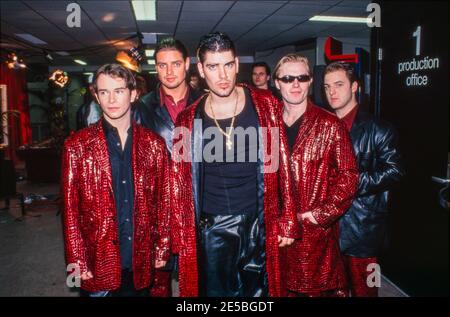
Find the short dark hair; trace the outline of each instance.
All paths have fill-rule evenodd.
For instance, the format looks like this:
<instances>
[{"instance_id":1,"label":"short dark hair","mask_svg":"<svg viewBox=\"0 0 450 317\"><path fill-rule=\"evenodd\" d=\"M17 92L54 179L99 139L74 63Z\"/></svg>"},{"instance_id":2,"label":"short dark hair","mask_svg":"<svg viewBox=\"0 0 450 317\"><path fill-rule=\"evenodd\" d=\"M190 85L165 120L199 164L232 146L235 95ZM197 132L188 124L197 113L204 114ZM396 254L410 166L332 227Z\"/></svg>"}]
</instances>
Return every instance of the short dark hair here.
<instances>
[{"instance_id":1,"label":"short dark hair","mask_svg":"<svg viewBox=\"0 0 450 317\"><path fill-rule=\"evenodd\" d=\"M270 68L266 62L256 62L252 64L252 73L255 67L264 67L267 75L271 75L271 73Z\"/></svg>"},{"instance_id":2,"label":"short dark hair","mask_svg":"<svg viewBox=\"0 0 450 317\"><path fill-rule=\"evenodd\" d=\"M99 76L103 74L108 76L121 78L125 80L126 85L128 89L132 90L136 90L136 81L135 77L131 71L127 68L119 64L105 64L100 67L97 71L93 79L92 85L95 92L97 92L98 87L97 86L97 81Z\"/></svg>"},{"instance_id":3,"label":"short dark hair","mask_svg":"<svg viewBox=\"0 0 450 317\"><path fill-rule=\"evenodd\" d=\"M214 52L223 52L231 50L234 56L236 56L236 52L234 44L228 35L220 32L214 32L203 36L200 40L197 49L197 57L200 62L203 63L205 59L205 55L207 51Z\"/></svg>"},{"instance_id":4,"label":"short dark hair","mask_svg":"<svg viewBox=\"0 0 450 317\"><path fill-rule=\"evenodd\" d=\"M184 60L188 57L188 52L184 44L180 41L171 37L168 37L159 42L155 49L154 56L153 56L156 62L156 54L162 50L175 50L181 53Z\"/></svg>"},{"instance_id":5,"label":"short dark hair","mask_svg":"<svg viewBox=\"0 0 450 317\"><path fill-rule=\"evenodd\" d=\"M324 71L324 76L329 73L341 70L345 72L346 76L349 80L352 85L353 81L358 83L358 79L355 73L355 71L354 67L351 63L336 61L338 62L333 62L327 65Z\"/></svg>"}]
</instances>

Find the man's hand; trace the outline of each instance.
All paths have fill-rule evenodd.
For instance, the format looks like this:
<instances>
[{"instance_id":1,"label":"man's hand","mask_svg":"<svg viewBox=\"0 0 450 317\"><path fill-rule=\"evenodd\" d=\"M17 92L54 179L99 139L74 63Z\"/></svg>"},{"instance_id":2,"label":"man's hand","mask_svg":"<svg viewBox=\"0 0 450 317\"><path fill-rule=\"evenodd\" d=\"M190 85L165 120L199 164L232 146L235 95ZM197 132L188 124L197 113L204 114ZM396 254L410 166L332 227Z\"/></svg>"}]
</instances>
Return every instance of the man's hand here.
<instances>
[{"instance_id":1,"label":"man's hand","mask_svg":"<svg viewBox=\"0 0 450 317\"><path fill-rule=\"evenodd\" d=\"M278 235L278 239L279 247L283 247L291 245L294 241L294 239L285 237L282 237Z\"/></svg>"},{"instance_id":2,"label":"man's hand","mask_svg":"<svg viewBox=\"0 0 450 317\"><path fill-rule=\"evenodd\" d=\"M87 271L89 272L83 273L81 275L81 280L85 281L90 279L93 278L93 275L91 271Z\"/></svg>"},{"instance_id":3,"label":"man's hand","mask_svg":"<svg viewBox=\"0 0 450 317\"><path fill-rule=\"evenodd\" d=\"M318 225L318 223L312 214L312 212L308 212L301 214L301 219L303 222L306 218L307 219L312 223L316 225Z\"/></svg>"},{"instance_id":4,"label":"man's hand","mask_svg":"<svg viewBox=\"0 0 450 317\"><path fill-rule=\"evenodd\" d=\"M167 261L156 260L155 263L155 268L158 268L156 269L164 267L166 265Z\"/></svg>"}]
</instances>

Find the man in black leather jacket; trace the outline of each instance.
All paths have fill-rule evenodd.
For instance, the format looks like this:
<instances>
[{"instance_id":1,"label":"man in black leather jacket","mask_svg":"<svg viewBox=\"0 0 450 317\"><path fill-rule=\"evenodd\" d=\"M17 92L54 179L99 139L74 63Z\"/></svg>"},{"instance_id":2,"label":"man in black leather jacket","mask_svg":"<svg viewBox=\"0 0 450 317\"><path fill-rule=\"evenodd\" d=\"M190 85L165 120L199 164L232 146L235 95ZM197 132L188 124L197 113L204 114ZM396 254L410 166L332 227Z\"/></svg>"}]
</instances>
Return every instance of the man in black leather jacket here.
<instances>
[{"instance_id":1,"label":"man in black leather jacket","mask_svg":"<svg viewBox=\"0 0 450 317\"><path fill-rule=\"evenodd\" d=\"M324 72L324 86L327 100L339 118L343 120L350 133L360 173L357 196L348 210L340 220L340 246L348 274L350 289L352 296L376 297L378 293L379 281L379 267L377 263L377 258L386 240L387 210L387 202L390 190L393 184L399 180L403 173L400 163L400 156L397 146L397 135L393 127L386 122L377 119L370 114L362 111L356 100L356 93L358 85L352 66L347 63L335 62L328 65Z\"/></svg>"},{"instance_id":2,"label":"man in black leather jacket","mask_svg":"<svg viewBox=\"0 0 450 317\"><path fill-rule=\"evenodd\" d=\"M172 139L174 124L179 113L196 100L201 95L200 91L191 89L186 80L187 72L189 68L190 62L186 47L178 40L171 38L166 38L159 43L155 50L154 55L157 74L160 82L155 90L143 96L134 106L132 116L134 121L150 129L159 135L164 138L169 153L172 153ZM171 272L175 261L172 257L168 264L163 270L157 271L154 284L150 291L152 296L157 297L167 297L171 296Z\"/></svg>"},{"instance_id":3,"label":"man in black leather jacket","mask_svg":"<svg viewBox=\"0 0 450 317\"><path fill-rule=\"evenodd\" d=\"M186 80L187 73L189 69L190 61L186 47L178 40L171 38L166 38L159 43L155 50L154 55L157 74L160 82L155 90L143 96L135 105L133 111L133 119L138 123L150 129L158 134L165 139L166 145L170 153L172 152L172 138L174 126L177 115L189 105L193 103L201 95L201 91L190 88Z\"/></svg>"}]
</instances>

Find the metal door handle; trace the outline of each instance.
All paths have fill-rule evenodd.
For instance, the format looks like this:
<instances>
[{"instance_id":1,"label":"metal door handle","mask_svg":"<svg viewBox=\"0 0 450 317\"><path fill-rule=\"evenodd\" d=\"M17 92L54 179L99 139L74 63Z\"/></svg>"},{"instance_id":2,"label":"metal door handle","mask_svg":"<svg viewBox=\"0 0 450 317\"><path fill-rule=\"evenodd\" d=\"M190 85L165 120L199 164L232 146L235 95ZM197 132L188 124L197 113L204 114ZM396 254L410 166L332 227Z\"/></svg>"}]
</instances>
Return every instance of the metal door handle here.
<instances>
[{"instance_id":1,"label":"metal door handle","mask_svg":"<svg viewBox=\"0 0 450 317\"><path fill-rule=\"evenodd\" d=\"M450 180L449 179L445 179L433 176L431 177L433 181L443 185L450 184Z\"/></svg>"}]
</instances>

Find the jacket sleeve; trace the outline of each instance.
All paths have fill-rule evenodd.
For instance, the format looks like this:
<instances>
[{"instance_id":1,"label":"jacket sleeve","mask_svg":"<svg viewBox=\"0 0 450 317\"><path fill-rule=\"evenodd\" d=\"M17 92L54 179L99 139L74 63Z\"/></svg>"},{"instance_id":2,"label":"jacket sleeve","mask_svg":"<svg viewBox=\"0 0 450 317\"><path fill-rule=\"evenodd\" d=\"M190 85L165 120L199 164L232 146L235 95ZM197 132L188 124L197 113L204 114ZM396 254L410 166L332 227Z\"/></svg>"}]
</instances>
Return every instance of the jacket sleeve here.
<instances>
[{"instance_id":1,"label":"jacket sleeve","mask_svg":"<svg viewBox=\"0 0 450 317\"><path fill-rule=\"evenodd\" d=\"M329 179L328 196L324 203L312 210L313 216L322 227L328 227L334 223L350 206L357 190L359 174L349 134L342 122L336 122L333 128L336 132L332 135L331 148L331 162L328 163L333 165L335 172Z\"/></svg>"},{"instance_id":2,"label":"jacket sleeve","mask_svg":"<svg viewBox=\"0 0 450 317\"><path fill-rule=\"evenodd\" d=\"M62 214L66 262L68 264L78 264L80 269L80 275L89 271L86 259L86 249L80 228L79 205L79 193L78 182L79 172L77 169L77 162L75 149L71 147L67 141L65 142L63 149L62 160L61 183L61 191L63 199L63 210Z\"/></svg>"},{"instance_id":3,"label":"jacket sleeve","mask_svg":"<svg viewBox=\"0 0 450 317\"><path fill-rule=\"evenodd\" d=\"M297 213L296 207L297 205L294 200L292 179L290 172L290 165L289 161L290 155L287 143L287 139L282 120L281 111L275 116L278 120L277 125L279 129L279 170L278 174L281 194L282 209L281 216L279 220L279 235L283 237L294 238L300 238L300 229L298 221L296 217ZM277 105L279 101L274 101L275 105ZM282 108L276 108L279 110Z\"/></svg>"},{"instance_id":4,"label":"jacket sleeve","mask_svg":"<svg viewBox=\"0 0 450 317\"><path fill-rule=\"evenodd\" d=\"M158 239L156 245L156 260L168 261L170 254L170 223L171 207L170 182L170 164L167 150L163 141L161 141L158 145L157 158L157 169L159 172L157 183L158 193L158 211L157 215L158 229Z\"/></svg>"},{"instance_id":5,"label":"jacket sleeve","mask_svg":"<svg viewBox=\"0 0 450 317\"><path fill-rule=\"evenodd\" d=\"M359 181L358 196L371 195L375 193L384 191L389 189L392 184L399 181L404 174L401 164L401 157L398 148L398 136L394 129L388 126L383 127L377 127L378 131L375 134L375 167L373 171L363 171L359 177Z\"/></svg>"}]
</instances>

